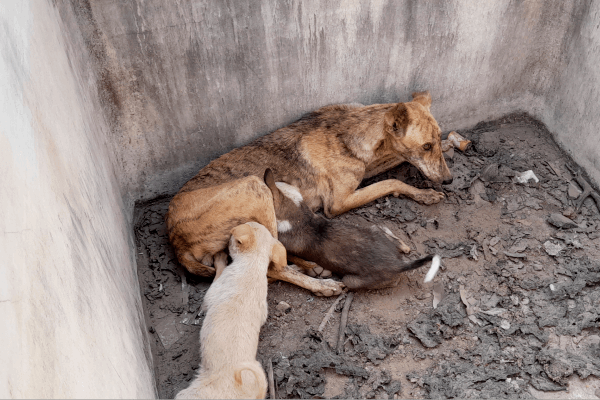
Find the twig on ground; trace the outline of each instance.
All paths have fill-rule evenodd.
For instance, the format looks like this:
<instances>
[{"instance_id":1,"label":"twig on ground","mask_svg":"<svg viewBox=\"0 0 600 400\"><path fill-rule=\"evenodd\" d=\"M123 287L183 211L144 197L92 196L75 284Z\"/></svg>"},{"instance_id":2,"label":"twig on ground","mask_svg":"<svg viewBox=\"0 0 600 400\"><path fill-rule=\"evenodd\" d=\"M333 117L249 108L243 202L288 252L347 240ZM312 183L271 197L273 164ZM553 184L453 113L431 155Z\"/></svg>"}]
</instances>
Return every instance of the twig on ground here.
<instances>
[{"instance_id":1,"label":"twig on ground","mask_svg":"<svg viewBox=\"0 0 600 400\"><path fill-rule=\"evenodd\" d=\"M332 305L327 312L318 328L318 332L323 332L324 329L327 323L335 310L335 309L338 304L346 295L348 290L344 290L338 297Z\"/></svg>"},{"instance_id":2,"label":"twig on ground","mask_svg":"<svg viewBox=\"0 0 600 400\"><path fill-rule=\"evenodd\" d=\"M343 309L341 319L338 339L336 349L337 354L341 354L343 350L344 344L345 329L347 324L348 315L351 303L353 299L353 294L354 293L350 292L347 297Z\"/></svg>"},{"instance_id":3,"label":"twig on ground","mask_svg":"<svg viewBox=\"0 0 600 400\"><path fill-rule=\"evenodd\" d=\"M269 395L270 399L277 399L274 382L274 375L273 370L272 359L269 359L268 370L269 390Z\"/></svg>"}]
</instances>

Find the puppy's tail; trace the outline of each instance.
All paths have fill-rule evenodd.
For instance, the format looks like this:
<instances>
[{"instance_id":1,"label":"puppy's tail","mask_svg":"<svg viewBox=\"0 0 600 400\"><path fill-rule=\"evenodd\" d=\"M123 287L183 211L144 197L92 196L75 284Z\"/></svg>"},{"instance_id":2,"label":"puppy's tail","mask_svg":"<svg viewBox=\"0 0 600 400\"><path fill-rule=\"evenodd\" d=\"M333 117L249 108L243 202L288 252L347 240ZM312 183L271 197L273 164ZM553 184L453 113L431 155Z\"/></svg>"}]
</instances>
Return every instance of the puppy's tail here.
<instances>
[{"instance_id":1,"label":"puppy's tail","mask_svg":"<svg viewBox=\"0 0 600 400\"><path fill-rule=\"evenodd\" d=\"M258 399L263 399L266 395L267 387L266 376L263 369L258 362L254 361L255 362L246 362L239 364L238 368L235 369L234 376L235 384L239 387L251 397ZM246 370L254 374L255 382L253 385L243 384L242 377L242 372Z\"/></svg>"},{"instance_id":2,"label":"puppy's tail","mask_svg":"<svg viewBox=\"0 0 600 400\"><path fill-rule=\"evenodd\" d=\"M434 258L432 254L422 258L414 261L408 264L402 265L401 270L398 272L404 272L412 270L419 268L423 266Z\"/></svg>"}]
</instances>

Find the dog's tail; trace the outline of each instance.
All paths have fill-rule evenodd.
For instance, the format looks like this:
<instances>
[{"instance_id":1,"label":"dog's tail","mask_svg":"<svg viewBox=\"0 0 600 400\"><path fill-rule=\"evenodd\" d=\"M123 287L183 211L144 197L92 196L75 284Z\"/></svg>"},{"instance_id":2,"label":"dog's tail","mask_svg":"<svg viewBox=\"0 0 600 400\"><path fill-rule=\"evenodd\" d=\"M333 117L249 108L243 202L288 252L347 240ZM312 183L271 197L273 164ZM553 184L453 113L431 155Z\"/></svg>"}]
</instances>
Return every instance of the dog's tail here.
<instances>
[{"instance_id":1,"label":"dog's tail","mask_svg":"<svg viewBox=\"0 0 600 400\"><path fill-rule=\"evenodd\" d=\"M433 255L429 255L427 256L422 258L411 262L407 264L402 265L398 271L399 272L403 272L410 271L416 269L417 269L423 266L433 259L434 257Z\"/></svg>"},{"instance_id":2,"label":"dog's tail","mask_svg":"<svg viewBox=\"0 0 600 400\"><path fill-rule=\"evenodd\" d=\"M432 256L434 255L430 255L414 261L408 264L403 265L401 271L402 272L413 270L421 267L430 261L432 262L429 270L425 278L424 282L426 283L431 281L436 275L439 269L441 262L441 257L438 255Z\"/></svg>"},{"instance_id":3,"label":"dog's tail","mask_svg":"<svg viewBox=\"0 0 600 400\"><path fill-rule=\"evenodd\" d=\"M261 399L265 397L267 389L267 385L265 373L258 362L254 361L255 362L245 362L238 365L234 372L234 376L235 384L250 396L257 399ZM254 375L255 384L243 386L242 376L242 372L246 370L250 372Z\"/></svg>"}]
</instances>

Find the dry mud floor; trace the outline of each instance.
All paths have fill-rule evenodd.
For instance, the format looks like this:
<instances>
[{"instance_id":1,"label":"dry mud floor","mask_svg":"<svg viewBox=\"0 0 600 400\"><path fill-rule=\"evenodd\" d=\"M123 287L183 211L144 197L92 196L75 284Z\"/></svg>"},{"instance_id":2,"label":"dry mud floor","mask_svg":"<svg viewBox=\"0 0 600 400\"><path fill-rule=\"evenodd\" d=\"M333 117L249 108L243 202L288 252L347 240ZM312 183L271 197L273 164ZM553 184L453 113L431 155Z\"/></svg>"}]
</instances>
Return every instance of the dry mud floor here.
<instances>
[{"instance_id":1,"label":"dry mud floor","mask_svg":"<svg viewBox=\"0 0 600 400\"><path fill-rule=\"evenodd\" d=\"M342 355L335 352L343 300L320 336L316 330L335 298L320 298L301 288L280 281L269 286L269 317L261 332L258 356L265 367L272 361L278 398L324 398L343 397L366 398L594 398L600 394L600 221L597 207L589 197L573 220L547 221L552 213L570 214L578 191L565 164L579 168L560 151L545 128L539 123L523 115L513 115L459 132L474 142L466 153L455 152L449 164L456 180L444 188L448 199L434 206L423 206L406 199L384 198L339 217L355 223L385 225L412 247L411 258L435 252L443 256L443 267L432 284L422 284L426 269L406 273L395 288L356 292L350 310ZM175 259L167 239L164 221L169 199L162 199L137 208L135 229L137 240L138 270L160 397L170 398L192 381L199 364L200 305L210 282L183 272ZM403 165L370 181L396 177L421 188L431 185L410 165ZM514 184L514 174L532 169L540 183ZM283 312L276 307L283 301L292 306ZM436 309L432 304L442 297Z\"/></svg>"}]
</instances>

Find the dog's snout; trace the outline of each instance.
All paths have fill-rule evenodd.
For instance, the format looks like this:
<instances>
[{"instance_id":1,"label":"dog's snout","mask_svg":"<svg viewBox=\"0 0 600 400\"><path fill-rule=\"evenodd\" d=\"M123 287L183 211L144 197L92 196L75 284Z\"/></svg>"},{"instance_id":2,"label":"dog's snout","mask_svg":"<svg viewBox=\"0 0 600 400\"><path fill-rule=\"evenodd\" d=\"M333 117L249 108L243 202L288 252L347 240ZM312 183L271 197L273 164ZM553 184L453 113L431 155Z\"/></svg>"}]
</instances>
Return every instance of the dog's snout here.
<instances>
[{"instance_id":1,"label":"dog's snout","mask_svg":"<svg viewBox=\"0 0 600 400\"><path fill-rule=\"evenodd\" d=\"M449 177L451 178L446 179L442 182L444 185L448 185L452 183L453 181L453 177Z\"/></svg>"}]
</instances>

